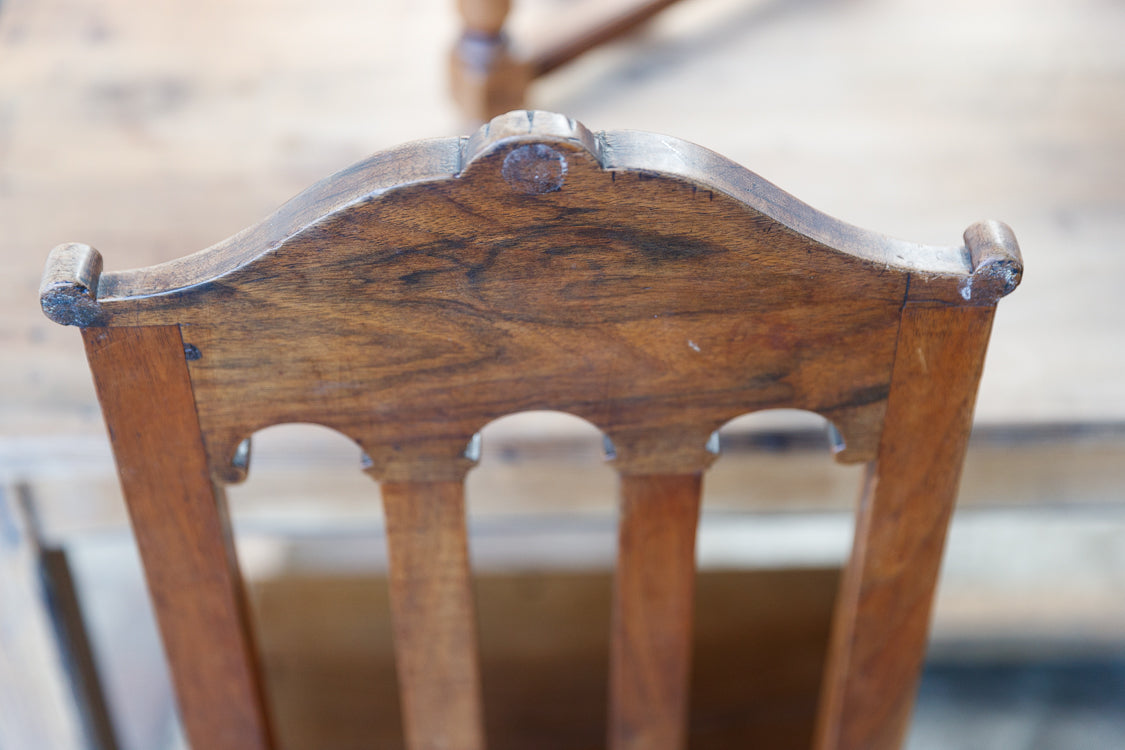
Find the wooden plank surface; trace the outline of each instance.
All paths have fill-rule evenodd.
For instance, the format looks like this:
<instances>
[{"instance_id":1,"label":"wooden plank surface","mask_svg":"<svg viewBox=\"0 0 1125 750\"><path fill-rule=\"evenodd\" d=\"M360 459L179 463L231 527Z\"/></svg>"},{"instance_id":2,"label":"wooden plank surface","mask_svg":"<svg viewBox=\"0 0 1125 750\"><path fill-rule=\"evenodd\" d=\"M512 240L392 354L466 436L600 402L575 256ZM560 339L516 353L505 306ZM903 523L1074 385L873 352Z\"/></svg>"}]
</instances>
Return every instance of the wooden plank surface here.
<instances>
[{"instance_id":1,"label":"wooden plank surface","mask_svg":"<svg viewBox=\"0 0 1125 750\"><path fill-rule=\"evenodd\" d=\"M773 750L807 750L838 570L829 569L706 572L698 579L690 741L695 750L716 750L733 747L767 747ZM605 747L609 625L612 579L608 573L538 573L480 576L475 583L480 621L482 671L490 749L592 750ZM345 749L375 746L392 750L404 747L398 722L387 581L376 575L325 576L295 574L264 578L252 585L272 706L278 719L280 748L288 750L317 746Z\"/></svg>"}]
</instances>

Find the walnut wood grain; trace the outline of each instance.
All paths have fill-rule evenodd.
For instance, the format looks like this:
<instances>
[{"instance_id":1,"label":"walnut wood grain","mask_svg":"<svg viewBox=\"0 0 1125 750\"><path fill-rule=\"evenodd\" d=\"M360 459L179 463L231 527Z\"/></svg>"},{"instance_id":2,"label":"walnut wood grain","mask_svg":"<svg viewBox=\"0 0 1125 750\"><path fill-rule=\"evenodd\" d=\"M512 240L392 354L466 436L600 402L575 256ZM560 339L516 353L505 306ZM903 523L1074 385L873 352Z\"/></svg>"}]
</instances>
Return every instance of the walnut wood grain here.
<instances>
[{"instance_id":1,"label":"walnut wood grain","mask_svg":"<svg viewBox=\"0 0 1125 750\"><path fill-rule=\"evenodd\" d=\"M700 503L701 474L623 476L618 558L616 565L610 652L609 750L682 750L687 736L689 680L692 645L692 621L695 574L695 542Z\"/></svg>"},{"instance_id":2,"label":"walnut wood grain","mask_svg":"<svg viewBox=\"0 0 1125 750\"><path fill-rule=\"evenodd\" d=\"M902 746L925 653L932 601L970 429L976 392L995 309L978 307L956 308L910 305L904 311L887 416L878 461L870 465L860 504L852 555L838 597L815 744L817 750L891 750Z\"/></svg>"},{"instance_id":3,"label":"walnut wood grain","mask_svg":"<svg viewBox=\"0 0 1125 750\"><path fill-rule=\"evenodd\" d=\"M439 482L387 482L382 485L389 559L389 588L404 731L408 750L483 750L485 746L475 618L469 566L462 483L456 481Z\"/></svg>"},{"instance_id":4,"label":"walnut wood grain","mask_svg":"<svg viewBox=\"0 0 1125 750\"><path fill-rule=\"evenodd\" d=\"M123 490L170 667L184 729L192 747L219 750L266 750L272 746L240 578L231 543L222 490L213 485L204 453L180 334L177 326L84 329L87 355L113 446Z\"/></svg>"}]
</instances>

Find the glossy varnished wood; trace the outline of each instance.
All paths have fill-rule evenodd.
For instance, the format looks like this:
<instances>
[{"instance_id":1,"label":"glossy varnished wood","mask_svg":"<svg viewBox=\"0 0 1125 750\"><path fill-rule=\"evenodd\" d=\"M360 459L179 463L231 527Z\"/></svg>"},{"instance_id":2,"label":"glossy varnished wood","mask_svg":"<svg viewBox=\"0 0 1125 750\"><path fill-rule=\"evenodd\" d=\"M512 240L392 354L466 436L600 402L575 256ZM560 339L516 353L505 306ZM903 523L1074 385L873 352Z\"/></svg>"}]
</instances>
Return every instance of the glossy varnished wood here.
<instances>
[{"instance_id":1,"label":"glossy varnished wood","mask_svg":"<svg viewBox=\"0 0 1125 750\"><path fill-rule=\"evenodd\" d=\"M256 663L256 655L244 605L244 595L231 541L222 490L213 485L202 443L178 326L91 328L83 331L87 354L114 449L121 482L168 659L186 734L193 747L220 750L265 750L272 747Z\"/></svg>"}]
</instances>

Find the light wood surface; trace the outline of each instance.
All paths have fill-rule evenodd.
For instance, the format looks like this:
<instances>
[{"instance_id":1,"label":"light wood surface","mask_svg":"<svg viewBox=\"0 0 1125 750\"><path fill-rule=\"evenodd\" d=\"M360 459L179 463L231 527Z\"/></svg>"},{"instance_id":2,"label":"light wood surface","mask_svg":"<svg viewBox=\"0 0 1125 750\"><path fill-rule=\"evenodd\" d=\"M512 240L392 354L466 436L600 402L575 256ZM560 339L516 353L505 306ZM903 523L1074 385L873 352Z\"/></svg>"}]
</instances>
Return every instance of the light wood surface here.
<instances>
[{"instance_id":1,"label":"light wood surface","mask_svg":"<svg viewBox=\"0 0 1125 750\"><path fill-rule=\"evenodd\" d=\"M74 699L74 687L55 640L56 629L44 599L42 563L37 546L39 538L32 515L19 506L28 493L26 487L0 486L0 514L5 519L6 531L0 544L0 631L5 635L0 641L0 714L5 718L0 724L0 744L6 747L77 747L84 741L83 718Z\"/></svg>"},{"instance_id":2,"label":"light wood surface","mask_svg":"<svg viewBox=\"0 0 1125 750\"><path fill-rule=\"evenodd\" d=\"M557 38L543 49L531 53L528 63L532 76L536 78L546 75L598 47L634 31L644 23L650 20L679 0L642 0L631 2L614 9L613 13L602 17L586 20L587 26L569 38Z\"/></svg>"},{"instance_id":3,"label":"light wood surface","mask_svg":"<svg viewBox=\"0 0 1125 750\"><path fill-rule=\"evenodd\" d=\"M1125 270L1115 242L1125 228L1125 114L1116 93L1125 79L1125 56L1112 31L1123 23L1119 4L1105 0L1059 6L1054 3L872 3L830 7L778 6L700 0L672 9L637 38L606 49L537 84L532 103L609 127L643 128L706 144L833 215L895 235L948 244L951 230L991 214L1021 228L1025 247L1040 268L998 324L1000 333L982 384L978 418L987 423L1125 420L1125 368L1115 322L1125 316L1114 282ZM12 462L29 437L46 436L57 451L101 436L93 390L69 335L41 318L35 300L42 251L65 239L81 239L113 254L115 269L147 265L203 247L257 220L306 185L365 154L422 136L443 136L463 130L446 97L446 52L457 25L448 3L425 0L405 8L339 0L313 8L296 2L267 11L257 3L160 3L139 10L131 3L12 0L0 11L0 40L7 62L0 74L5 109L1 251L10 271L0 278L3 395L0 433ZM526 0L512 20L521 35L555 16L553 3ZM748 84L745 71L770 71ZM1080 385L1073 372L1091 373Z\"/></svg>"}]
</instances>

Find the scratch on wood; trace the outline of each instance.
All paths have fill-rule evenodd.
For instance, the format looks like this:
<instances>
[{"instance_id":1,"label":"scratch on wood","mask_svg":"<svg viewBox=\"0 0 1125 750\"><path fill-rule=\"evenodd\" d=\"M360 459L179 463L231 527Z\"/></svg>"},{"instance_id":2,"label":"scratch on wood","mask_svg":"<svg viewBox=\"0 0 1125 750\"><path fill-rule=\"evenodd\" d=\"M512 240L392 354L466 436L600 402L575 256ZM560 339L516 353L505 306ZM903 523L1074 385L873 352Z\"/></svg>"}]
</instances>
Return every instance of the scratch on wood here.
<instances>
[{"instance_id":1,"label":"scratch on wood","mask_svg":"<svg viewBox=\"0 0 1125 750\"><path fill-rule=\"evenodd\" d=\"M959 287L959 292L961 297L966 300L971 300L972 294L972 285L973 277L970 275L963 280Z\"/></svg>"}]
</instances>

